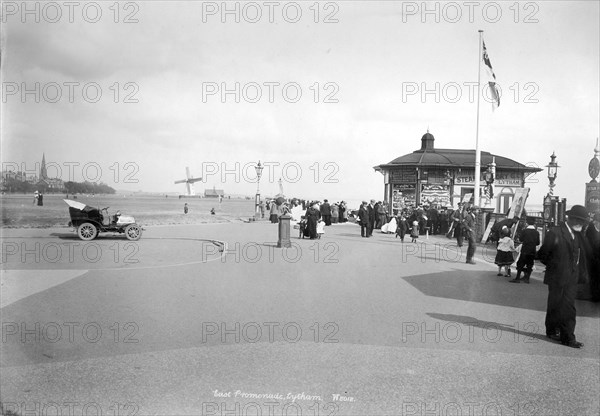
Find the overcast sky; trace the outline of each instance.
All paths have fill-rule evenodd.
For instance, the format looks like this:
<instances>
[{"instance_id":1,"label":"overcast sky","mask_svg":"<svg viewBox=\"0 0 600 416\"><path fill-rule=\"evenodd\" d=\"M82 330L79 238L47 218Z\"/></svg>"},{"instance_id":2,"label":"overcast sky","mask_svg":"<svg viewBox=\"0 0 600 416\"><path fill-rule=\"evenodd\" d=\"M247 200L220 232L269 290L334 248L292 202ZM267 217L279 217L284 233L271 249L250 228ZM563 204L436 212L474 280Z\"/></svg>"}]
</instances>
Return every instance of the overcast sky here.
<instances>
[{"instance_id":1,"label":"overcast sky","mask_svg":"<svg viewBox=\"0 0 600 416\"><path fill-rule=\"evenodd\" d=\"M587 170L599 132L599 1L507 2L442 3L428 2L429 15L424 13L422 2L362 1L320 2L227 2L228 14L223 14L223 2L145 2L82 2L70 9L69 3L26 3L30 12L23 14L23 2L3 2L2 31L2 166L17 164L33 170L45 151L50 176L59 171L62 180L97 179L117 189L183 193L184 186L172 183L184 177L186 165L194 176L204 176L205 182L196 184L197 191L215 186L229 193L253 194L256 188L253 164L260 160L269 164L260 183L263 194L277 194L280 176L287 196L355 200L383 197L383 176L371 168L419 148L421 136L429 129L438 148L475 148L477 103L469 87L477 82L479 29L483 30L488 53L503 94L500 107L492 112L492 104L482 99L480 110L480 148L530 165L545 166L554 150L560 166L555 194L568 198L569 205L583 202ZM545 170L532 181L531 203L540 204L548 183ZM221 94L223 87L235 91L238 82L240 93Z\"/></svg>"}]
</instances>

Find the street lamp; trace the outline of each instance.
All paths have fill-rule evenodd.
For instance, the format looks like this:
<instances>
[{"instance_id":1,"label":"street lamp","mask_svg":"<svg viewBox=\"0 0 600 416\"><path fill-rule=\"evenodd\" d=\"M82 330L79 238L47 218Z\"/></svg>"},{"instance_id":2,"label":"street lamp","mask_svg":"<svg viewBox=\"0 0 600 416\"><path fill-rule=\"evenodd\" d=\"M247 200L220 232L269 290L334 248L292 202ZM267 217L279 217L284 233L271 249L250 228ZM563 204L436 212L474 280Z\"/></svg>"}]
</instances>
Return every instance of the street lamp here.
<instances>
[{"instance_id":1,"label":"street lamp","mask_svg":"<svg viewBox=\"0 0 600 416\"><path fill-rule=\"evenodd\" d=\"M553 189L555 185L555 183L554 182L557 176L557 171L559 167L555 160L556 156L554 152L553 153L550 157L551 157L551 161L550 162L546 167L548 168L549 190L549 195L553 197Z\"/></svg>"},{"instance_id":2,"label":"street lamp","mask_svg":"<svg viewBox=\"0 0 600 416\"><path fill-rule=\"evenodd\" d=\"M257 176L257 189L255 199L255 218L258 219L261 217L260 204L260 187L259 189L261 176L264 168L261 164L260 160L255 167L255 168Z\"/></svg>"}]
</instances>

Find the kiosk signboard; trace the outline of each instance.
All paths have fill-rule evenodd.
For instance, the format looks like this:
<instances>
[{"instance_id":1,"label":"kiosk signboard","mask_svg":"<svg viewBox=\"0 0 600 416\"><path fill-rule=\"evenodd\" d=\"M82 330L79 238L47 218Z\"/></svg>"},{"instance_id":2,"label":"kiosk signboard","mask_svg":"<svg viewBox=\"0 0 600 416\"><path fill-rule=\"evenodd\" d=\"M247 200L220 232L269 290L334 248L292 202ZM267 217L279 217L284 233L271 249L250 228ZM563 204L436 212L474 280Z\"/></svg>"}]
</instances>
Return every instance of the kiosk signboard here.
<instances>
[{"instance_id":1,"label":"kiosk signboard","mask_svg":"<svg viewBox=\"0 0 600 416\"><path fill-rule=\"evenodd\" d=\"M600 212L600 183L594 181L586 183L585 202L585 206L588 212Z\"/></svg>"}]
</instances>

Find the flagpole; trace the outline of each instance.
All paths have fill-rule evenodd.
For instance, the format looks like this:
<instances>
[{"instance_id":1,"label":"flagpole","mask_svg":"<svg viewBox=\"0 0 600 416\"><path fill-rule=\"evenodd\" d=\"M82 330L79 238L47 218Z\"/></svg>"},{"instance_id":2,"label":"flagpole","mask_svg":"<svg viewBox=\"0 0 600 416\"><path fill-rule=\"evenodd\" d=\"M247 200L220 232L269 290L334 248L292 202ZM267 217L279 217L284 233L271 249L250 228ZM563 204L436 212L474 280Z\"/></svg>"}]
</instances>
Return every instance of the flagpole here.
<instances>
[{"instance_id":1,"label":"flagpole","mask_svg":"<svg viewBox=\"0 0 600 416\"><path fill-rule=\"evenodd\" d=\"M478 66L478 83L477 106L476 138L475 149L475 164L474 181L474 204L479 206L480 202L480 174L481 176L480 168L481 162L480 158L479 143L479 113L481 90L480 82L481 76L482 45L482 36L483 30L479 30L479 43Z\"/></svg>"}]
</instances>

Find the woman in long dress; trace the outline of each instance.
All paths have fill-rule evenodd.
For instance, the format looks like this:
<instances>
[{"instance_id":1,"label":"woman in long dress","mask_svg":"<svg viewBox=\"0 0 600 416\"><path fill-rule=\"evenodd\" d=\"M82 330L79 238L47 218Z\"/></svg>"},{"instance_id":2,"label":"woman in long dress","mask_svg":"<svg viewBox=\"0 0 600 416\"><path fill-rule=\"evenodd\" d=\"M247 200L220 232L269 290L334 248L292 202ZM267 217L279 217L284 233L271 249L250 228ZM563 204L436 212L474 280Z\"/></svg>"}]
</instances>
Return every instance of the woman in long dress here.
<instances>
[{"instance_id":1,"label":"woman in long dress","mask_svg":"<svg viewBox=\"0 0 600 416\"><path fill-rule=\"evenodd\" d=\"M307 226L310 239L315 239L318 237L317 232L317 225L319 220L321 216L320 211L317 204L313 204L307 211L306 214Z\"/></svg>"},{"instance_id":2,"label":"woman in long dress","mask_svg":"<svg viewBox=\"0 0 600 416\"><path fill-rule=\"evenodd\" d=\"M397 222L395 217L392 217L390 221L386 224L384 224L381 228L381 232L384 233L395 233L397 229Z\"/></svg>"},{"instance_id":3,"label":"woman in long dress","mask_svg":"<svg viewBox=\"0 0 600 416\"><path fill-rule=\"evenodd\" d=\"M278 223L278 208L277 204L273 201L271 202L270 213L270 219L271 223Z\"/></svg>"}]
</instances>

